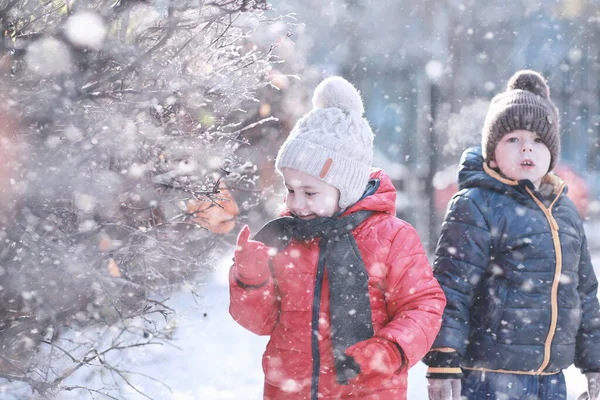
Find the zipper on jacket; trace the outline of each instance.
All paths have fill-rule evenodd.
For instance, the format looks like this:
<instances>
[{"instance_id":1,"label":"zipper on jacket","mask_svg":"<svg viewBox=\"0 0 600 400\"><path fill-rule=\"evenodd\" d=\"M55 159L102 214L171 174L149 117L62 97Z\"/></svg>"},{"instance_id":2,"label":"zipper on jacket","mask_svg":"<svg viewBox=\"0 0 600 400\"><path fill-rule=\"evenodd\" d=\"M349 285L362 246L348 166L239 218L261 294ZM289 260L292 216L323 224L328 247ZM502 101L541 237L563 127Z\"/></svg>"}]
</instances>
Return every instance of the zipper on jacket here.
<instances>
[{"instance_id":1,"label":"zipper on jacket","mask_svg":"<svg viewBox=\"0 0 600 400\"><path fill-rule=\"evenodd\" d=\"M317 400L318 396L319 375L320 367L320 362L319 341L318 337L319 331L319 322L320 306L325 267L325 262L324 257L326 252L327 240L322 238L319 243L319 255L314 289L311 328L312 329L311 338L313 365L311 388L311 400Z\"/></svg>"},{"instance_id":2,"label":"zipper on jacket","mask_svg":"<svg viewBox=\"0 0 600 400\"><path fill-rule=\"evenodd\" d=\"M558 232L559 228L558 224L552 213L552 208L560 196L565 186L564 182L559 188L557 195L548 208L540 201L527 186L526 190L547 218L551 231L556 257L556 262L555 271L552 284L551 293L551 321L549 330L544 347L544 358L536 373L542 373L549 363L550 359L552 342L555 334L558 316L558 288L560 280L560 276L562 271L562 253L560 240Z\"/></svg>"}]
</instances>

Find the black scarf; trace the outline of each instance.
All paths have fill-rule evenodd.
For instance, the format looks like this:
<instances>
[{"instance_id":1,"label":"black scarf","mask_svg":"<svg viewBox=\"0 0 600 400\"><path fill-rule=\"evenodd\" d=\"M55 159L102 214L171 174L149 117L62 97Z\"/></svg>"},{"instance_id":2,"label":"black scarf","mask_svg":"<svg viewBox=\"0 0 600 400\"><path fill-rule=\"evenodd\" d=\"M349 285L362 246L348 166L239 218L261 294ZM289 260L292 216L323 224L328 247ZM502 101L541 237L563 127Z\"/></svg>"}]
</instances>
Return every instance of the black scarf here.
<instances>
[{"instance_id":1,"label":"black scarf","mask_svg":"<svg viewBox=\"0 0 600 400\"><path fill-rule=\"evenodd\" d=\"M374 212L370 211L359 211L341 218L327 217L304 220L292 217L282 217L269 222L253 238L281 251L287 247L292 239L306 241L316 238L321 238L319 245L319 258L313 305L313 355L318 380L319 357L317 336L320 299L324 268L328 269L332 341L337 379L340 384L347 384L348 379L358 374L360 369L353 359L345 354L345 350L352 345L373 336L372 317L368 289L368 274L353 235L352 231L368 218ZM313 389L318 385L313 384Z\"/></svg>"}]
</instances>

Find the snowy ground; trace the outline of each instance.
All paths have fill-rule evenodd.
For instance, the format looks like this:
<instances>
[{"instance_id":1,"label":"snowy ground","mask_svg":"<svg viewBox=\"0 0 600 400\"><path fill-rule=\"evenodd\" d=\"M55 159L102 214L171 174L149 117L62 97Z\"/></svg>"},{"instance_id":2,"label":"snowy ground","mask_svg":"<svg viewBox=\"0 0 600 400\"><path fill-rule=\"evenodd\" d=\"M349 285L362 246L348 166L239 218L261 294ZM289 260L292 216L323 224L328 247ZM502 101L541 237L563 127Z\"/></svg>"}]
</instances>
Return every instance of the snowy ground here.
<instances>
[{"instance_id":1,"label":"snowy ground","mask_svg":"<svg viewBox=\"0 0 600 400\"><path fill-rule=\"evenodd\" d=\"M258 337L237 325L228 314L228 292L227 273L228 265L221 265L201 290L203 297L194 301L191 294L183 292L173 297L170 304L180 312L180 319L175 335L176 339L174 343L180 350L168 346L140 355L131 361L136 365L130 369L161 379L168 386L170 390L154 382L142 379L137 379L142 385L143 389L155 399L168 400L228 400L232 399L251 400L262 399L262 383L261 356L267 341L267 337ZM425 373L426 365L419 363L409 373L409 400L427 399ZM585 378L572 366L566 372L569 395L568 400L574 400L583 391L586 385ZM144 398L130 390L127 399L139 399ZM65 394L60 400L73 399L72 395ZM600 255L596 259L596 266L600 266Z\"/></svg>"}]
</instances>

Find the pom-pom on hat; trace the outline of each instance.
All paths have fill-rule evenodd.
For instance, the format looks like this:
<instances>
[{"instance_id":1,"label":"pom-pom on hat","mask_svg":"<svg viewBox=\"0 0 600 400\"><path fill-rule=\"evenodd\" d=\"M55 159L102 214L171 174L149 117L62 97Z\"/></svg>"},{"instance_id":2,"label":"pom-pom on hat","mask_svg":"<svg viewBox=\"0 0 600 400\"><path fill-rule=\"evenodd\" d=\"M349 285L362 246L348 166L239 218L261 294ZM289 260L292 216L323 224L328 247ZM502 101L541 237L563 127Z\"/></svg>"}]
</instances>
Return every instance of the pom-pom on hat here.
<instances>
[{"instance_id":1,"label":"pom-pom on hat","mask_svg":"<svg viewBox=\"0 0 600 400\"><path fill-rule=\"evenodd\" d=\"M493 160L495 149L498 143L504 135L517 130L526 130L538 134L551 153L550 171L554 168L560 155L559 119L558 110L551 100L549 88L544 78L539 73L529 70L522 70L517 72L509 79L506 91L495 96L492 100L487 114L482 133L482 144L483 154L486 161Z\"/></svg>"},{"instance_id":2,"label":"pom-pom on hat","mask_svg":"<svg viewBox=\"0 0 600 400\"><path fill-rule=\"evenodd\" d=\"M334 76L322 81L315 90L312 101L313 109L299 120L280 149L275 164L279 172L283 168L292 168L316 177L337 188L340 192L339 208L344 209L360 199L367 185L373 157L373 134L367 121L363 117L364 108L360 95L356 88L342 77Z\"/></svg>"}]
</instances>

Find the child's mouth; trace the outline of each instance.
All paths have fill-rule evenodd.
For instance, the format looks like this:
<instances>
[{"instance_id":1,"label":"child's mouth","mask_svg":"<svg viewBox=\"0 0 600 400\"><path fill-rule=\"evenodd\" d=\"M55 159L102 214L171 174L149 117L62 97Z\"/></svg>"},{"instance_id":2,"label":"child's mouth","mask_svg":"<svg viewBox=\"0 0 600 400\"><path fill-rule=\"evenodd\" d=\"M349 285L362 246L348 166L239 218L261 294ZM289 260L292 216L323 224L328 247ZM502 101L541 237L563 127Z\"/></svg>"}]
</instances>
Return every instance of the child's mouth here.
<instances>
[{"instance_id":1,"label":"child's mouth","mask_svg":"<svg viewBox=\"0 0 600 400\"><path fill-rule=\"evenodd\" d=\"M521 166L524 167L535 167L535 163L532 161L528 159L521 161Z\"/></svg>"},{"instance_id":2,"label":"child's mouth","mask_svg":"<svg viewBox=\"0 0 600 400\"><path fill-rule=\"evenodd\" d=\"M305 220L309 220L314 218L316 216L313 214L304 214L306 215L298 214L294 214L300 219Z\"/></svg>"}]
</instances>

